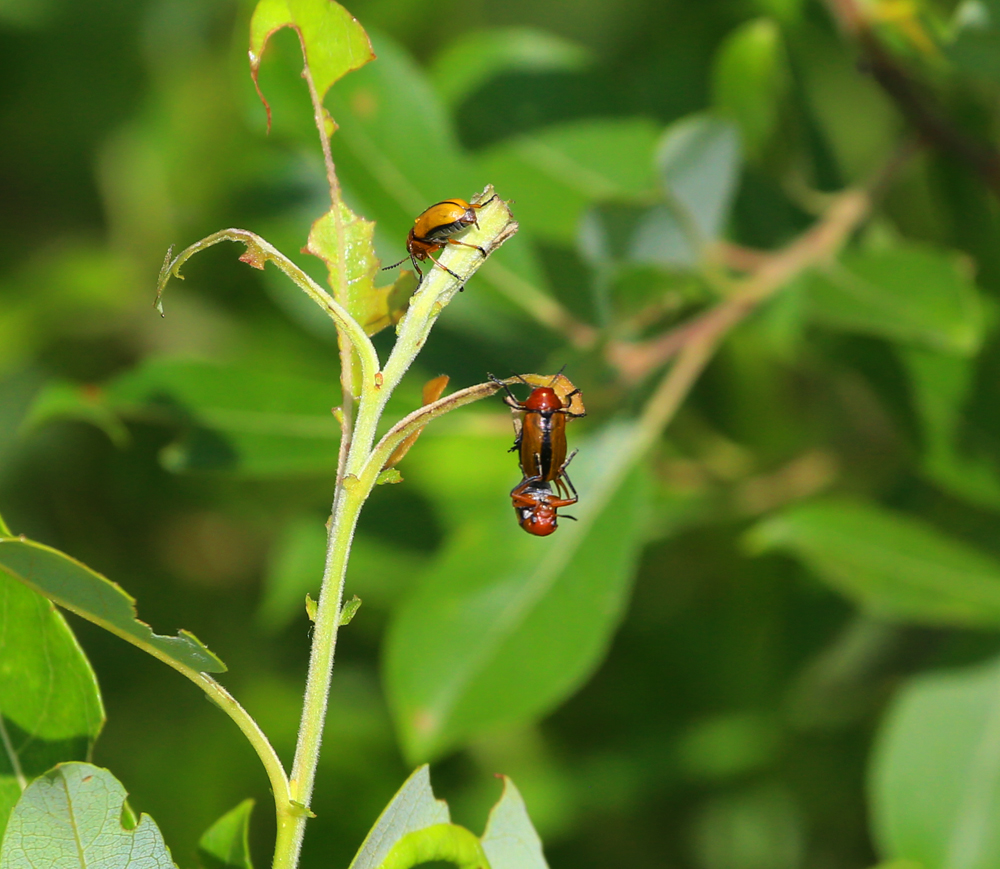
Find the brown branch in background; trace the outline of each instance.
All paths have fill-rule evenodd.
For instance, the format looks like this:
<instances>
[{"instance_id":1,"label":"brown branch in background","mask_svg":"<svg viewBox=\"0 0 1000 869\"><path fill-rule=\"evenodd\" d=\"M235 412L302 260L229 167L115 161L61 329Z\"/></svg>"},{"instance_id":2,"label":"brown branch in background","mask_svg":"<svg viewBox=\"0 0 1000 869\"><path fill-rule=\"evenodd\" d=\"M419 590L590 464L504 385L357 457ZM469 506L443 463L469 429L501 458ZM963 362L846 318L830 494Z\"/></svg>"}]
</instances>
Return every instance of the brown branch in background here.
<instances>
[{"instance_id":1,"label":"brown branch in background","mask_svg":"<svg viewBox=\"0 0 1000 869\"><path fill-rule=\"evenodd\" d=\"M926 143L966 163L981 176L995 195L1000 199L1000 152L987 143L977 140L956 127L934 97L896 61L880 42L863 10L855 0L826 0L827 7L842 31L857 42L863 54L864 66Z\"/></svg>"},{"instance_id":2,"label":"brown branch in background","mask_svg":"<svg viewBox=\"0 0 1000 869\"><path fill-rule=\"evenodd\" d=\"M606 359L617 368L625 384L634 384L665 363L687 346L705 341L711 342L738 322L760 303L809 267L835 256L851 234L869 214L873 198L868 189L846 191L836 196L820 220L781 250L759 258L755 269L746 277L735 282L733 294L720 304L659 337L643 343L610 342L606 349ZM871 189L879 189L884 186L886 174L901 165L897 155L872 183Z\"/></svg>"}]
</instances>

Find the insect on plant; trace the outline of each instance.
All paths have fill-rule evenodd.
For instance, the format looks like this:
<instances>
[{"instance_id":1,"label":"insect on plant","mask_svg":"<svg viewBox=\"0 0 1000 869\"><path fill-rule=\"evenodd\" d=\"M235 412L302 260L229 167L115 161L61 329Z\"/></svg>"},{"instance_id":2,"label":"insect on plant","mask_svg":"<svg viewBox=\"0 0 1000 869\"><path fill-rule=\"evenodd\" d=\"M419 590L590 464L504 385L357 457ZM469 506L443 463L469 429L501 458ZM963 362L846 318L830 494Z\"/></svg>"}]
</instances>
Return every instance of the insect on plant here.
<instances>
[{"instance_id":1,"label":"insect on plant","mask_svg":"<svg viewBox=\"0 0 1000 869\"><path fill-rule=\"evenodd\" d=\"M577 503L578 497L575 489L565 472L564 464L559 484L565 480L573 496L566 498L554 497L550 486L536 478L525 479L511 491L512 502L520 526L527 532L536 536L547 536L557 529L558 509ZM562 518L576 519L570 515Z\"/></svg>"},{"instance_id":2,"label":"insect on plant","mask_svg":"<svg viewBox=\"0 0 1000 869\"><path fill-rule=\"evenodd\" d=\"M526 401L522 402L514 395L507 384L490 374L489 379L506 390L505 403L523 416L515 425L517 434L512 451L518 451L522 480L510 493L520 526L536 536L546 536L556 529L557 509L577 502L578 496L566 470L575 453L567 455L566 419L585 416L581 402L579 412L573 410L573 398L580 395L580 390L573 388L560 396L555 387L561 376L561 371L553 377L548 385L535 387ZM520 382L530 385L527 380L518 375ZM557 491L553 493L550 483L554 483Z\"/></svg>"},{"instance_id":3,"label":"insect on plant","mask_svg":"<svg viewBox=\"0 0 1000 869\"><path fill-rule=\"evenodd\" d=\"M428 258L455 278L461 280L460 276L442 264L433 254L447 245L455 245L475 248L485 258L487 253L482 247L455 239L454 236L473 226L479 228L476 212L498 196L494 195L481 203L470 203L458 198L441 201L429 207L417 217L407 236L406 245L408 256L389 266L385 266L382 270L396 268L409 258L422 282L423 275L416 260L424 261Z\"/></svg>"},{"instance_id":4,"label":"insect on plant","mask_svg":"<svg viewBox=\"0 0 1000 869\"><path fill-rule=\"evenodd\" d=\"M526 401L522 402L514 395L507 384L490 374L489 379L503 387L507 394L504 398L505 403L513 409L523 414L512 451L518 451L521 470L525 481L555 482L563 494L567 494L562 482L564 477L568 480L565 469L573 455L567 456L567 443L565 429L567 418L579 418L585 416L585 412L572 411L572 398L580 394L580 389L573 389L561 398L554 387L562 372L555 374L549 386L536 386ZM523 377L518 376L519 380L528 385Z\"/></svg>"}]
</instances>

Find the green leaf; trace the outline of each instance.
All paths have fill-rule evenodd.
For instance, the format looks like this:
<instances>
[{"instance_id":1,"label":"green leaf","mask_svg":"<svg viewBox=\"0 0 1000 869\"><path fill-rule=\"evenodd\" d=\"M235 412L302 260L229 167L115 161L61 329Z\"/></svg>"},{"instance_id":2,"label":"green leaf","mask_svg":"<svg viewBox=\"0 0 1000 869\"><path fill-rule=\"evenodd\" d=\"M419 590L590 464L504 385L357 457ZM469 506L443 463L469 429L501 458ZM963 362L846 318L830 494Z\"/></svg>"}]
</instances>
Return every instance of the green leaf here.
<instances>
[{"instance_id":1,"label":"green leaf","mask_svg":"<svg viewBox=\"0 0 1000 869\"><path fill-rule=\"evenodd\" d=\"M747 540L755 551L781 550L798 557L821 578L878 617L927 625L1000 626L1000 565L991 558L913 518L864 503L838 499L828 499L797 506L765 519L751 530Z\"/></svg>"},{"instance_id":2,"label":"green leaf","mask_svg":"<svg viewBox=\"0 0 1000 869\"><path fill-rule=\"evenodd\" d=\"M348 625L353 619L362 603L360 598L355 595L343 605L339 622L341 626Z\"/></svg>"},{"instance_id":3,"label":"green leaf","mask_svg":"<svg viewBox=\"0 0 1000 869\"><path fill-rule=\"evenodd\" d=\"M0 536L13 536L13 534L6 523L1 514L0 516Z\"/></svg>"},{"instance_id":4,"label":"green leaf","mask_svg":"<svg viewBox=\"0 0 1000 869\"><path fill-rule=\"evenodd\" d=\"M275 632L283 628L294 618L300 615L303 595L309 592L318 592L322 579L326 555L327 532L321 519L310 516L296 519L286 527L275 542L263 580L264 591L257 614L258 623L268 632Z\"/></svg>"},{"instance_id":5,"label":"green leaf","mask_svg":"<svg viewBox=\"0 0 1000 869\"><path fill-rule=\"evenodd\" d=\"M182 430L179 439L168 446L160 456L165 466L173 472L224 472L244 477L266 477L329 473L336 467L340 429L331 411L338 398L336 386L317 381L270 374L229 365L178 359L153 359L108 384L105 391L107 404L124 417L173 424Z\"/></svg>"},{"instance_id":6,"label":"green leaf","mask_svg":"<svg viewBox=\"0 0 1000 869\"><path fill-rule=\"evenodd\" d=\"M378 869L389 854L396 842L408 834L431 826L450 823L450 814L446 803L435 798L430 784L429 767L425 764L414 771L393 797L366 838L348 869Z\"/></svg>"},{"instance_id":7,"label":"green leaf","mask_svg":"<svg viewBox=\"0 0 1000 869\"><path fill-rule=\"evenodd\" d=\"M932 869L988 869L1000 864L1000 829L995 821L1000 814L1000 755L997 751L1000 692L1000 661L994 661L968 668L919 676L911 680L899 693L884 720L875 745L869 780L873 835L883 859L909 859Z\"/></svg>"},{"instance_id":8,"label":"green leaf","mask_svg":"<svg viewBox=\"0 0 1000 869\"><path fill-rule=\"evenodd\" d=\"M912 245L868 252L849 252L826 268L812 272L802 287L807 315L814 321L829 327L883 337L891 340L917 344L956 353L974 354L981 344L984 328L984 317L978 291L956 256L929 247Z\"/></svg>"},{"instance_id":9,"label":"green leaf","mask_svg":"<svg viewBox=\"0 0 1000 869\"><path fill-rule=\"evenodd\" d=\"M200 837L198 845L198 857L204 869L253 869L249 847L249 828L250 816L255 803L254 799L246 799L221 817Z\"/></svg>"},{"instance_id":10,"label":"green leaf","mask_svg":"<svg viewBox=\"0 0 1000 869\"><path fill-rule=\"evenodd\" d=\"M115 446L122 448L129 444L130 438L128 430L119 418L107 404L100 389L93 386L54 381L45 385L36 396L22 425L22 431L30 431L53 419L72 419L90 423L105 433Z\"/></svg>"},{"instance_id":11,"label":"green leaf","mask_svg":"<svg viewBox=\"0 0 1000 869\"><path fill-rule=\"evenodd\" d=\"M226 666L192 634L183 630L173 637L154 634L149 626L136 618L134 599L117 585L64 553L28 539L0 537L0 566L23 583L62 607L100 626L162 660L201 672L217 673L226 671Z\"/></svg>"},{"instance_id":12,"label":"green leaf","mask_svg":"<svg viewBox=\"0 0 1000 869\"><path fill-rule=\"evenodd\" d=\"M510 778L502 776L504 788L500 801L491 810L482 839L483 849L488 857L491 869L548 869L542 850L542 844L532 824L522 797Z\"/></svg>"},{"instance_id":13,"label":"green leaf","mask_svg":"<svg viewBox=\"0 0 1000 869\"><path fill-rule=\"evenodd\" d=\"M966 413L966 405L970 397L975 377L975 360L917 347L898 347L898 351L909 373L915 407L921 424L923 439L921 463L924 474L943 489L971 502L989 508L1000 508L1000 471L991 439L985 432L973 432L977 437L969 438L970 430L977 417ZM971 448L960 451L959 444L972 439L980 448L974 453Z\"/></svg>"},{"instance_id":14,"label":"green leaf","mask_svg":"<svg viewBox=\"0 0 1000 869\"><path fill-rule=\"evenodd\" d=\"M521 722L548 711L578 687L600 663L626 604L641 541L642 518L648 495L645 474L631 471L633 429L614 424L584 445L572 471L582 499L571 511L580 521L562 523L553 537L535 539L518 527L508 501L497 499L496 508L477 521L470 515L408 599L396 611L387 639L384 677L405 752L411 758L435 757L484 729Z\"/></svg>"},{"instance_id":15,"label":"green leaf","mask_svg":"<svg viewBox=\"0 0 1000 869\"><path fill-rule=\"evenodd\" d=\"M528 27L508 27L463 33L437 54L430 67L429 74L433 85L444 101L454 108L485 84L501 73L515 72L578 71L589 65L591 53L582 46L546 31Z\"/></svg>"},{"instance_id":16,"label":"green leaf","mask_svg":"<svg viewBox=\"0 0 1000 869\"><path fill-rule=\"evenodd\" d=\"M775 22L767 18L760 18L745 23L729 34L720 46L714 60L712 82L713 104L720 115L734 120L739 127L741 140L747 152L753 155L759 155L774 133L778 121L780 108L789 86L790 75L779 28Z\"/></svg>"},{"instance_id":17,"label":"green leaf","mask_svg":"<svg viewBox=\"0 0 1000 869\"><path fill-rule=\"evenodd\" d=\"M64 618L49 601L0 570L0 738L0 841L10 812L28 783L58 763L73 760L86 760L105 720L104 712L95 675Z\"/></svg>"},{"instance_id":18,"label":"green leaf","mask_svg":"<svg viewBox=\"0 0 1000 869\"><path fill-rule=\"evenodd\" d=\"M674 123L664 133L657 150L656 161L663 190L682 230L697 250L720 237L724 230L739 178L741 159L739 135L735 126L729 121L711 117L695 115Z\"/></svg>"},{"instance_id":19,"label":"green leaf","mask_svg":"<svg viewBox=\"0 0 1000 869\"><path fill-rule=\"evenodd\" d=\"M0 869L38 869L42 866L63 869L177 869L153 819L144 813L133 830L123 827L126 791L108 771L85 763L72 762L60 765L36 780L27 788L11 815L0 851Z\"/></svg>"},{"instance_id":20,"label":"green leaf","mask_svg":"<svg viewBox=\"0 0 1000 869\"><path fill-rule=\"evenodd\" d=\"M375 57L367 34L349 12L333 0L260 0L255 8L251 21L250 55L251 73L256 86L260 63L268 40L273 33L284 27L292 27L299 35L306 67L311 74L321 102L330 87L347 73L361 67ZM267 110L270 124L270 106L257 88Z\"/></svg>"},{"instance_id":21,"label":"green leaf","mask_svg":"<svg viewBox=\"0 0 1000 869\"><path fill-rule=\"evenodd\" d=\"M598 265L611 261L656 265L673 269L692 269L700 263L706 245L716 240L723 232L735 193L741 162L738 133L732 122L695 114L668 127L655 150L655 162L665 202L649 206L617 202L596 207L587 212L580 224L579 247L584 258Z\"/></svg>"},{"instance_id":22,"label":"green leaf","mask_svg":"<svg viewBox=\"0 0 1000 869\"><path fill-rule=\"evenodd\" d=\"M505 141L480 156L482 164L492 182L516 203L517 217L522 226L536 236L571 245L577 237L580 219L589 205L603 199L622 199L648 195L654 191L656 182L651 159L660 131L652 121L644 118L591 119L550 127Z\"/></svg>"},{"instance_id":23,"label":"green leaf","mask_svg":"<svg viewBox=\"0 0 1000 869\"><path fill-rule=\"evenodd\" d=\"M376 289L373 282L380 267L373 248L374 223L358 217L341 202L338 221L337 213L332 209L313 223L305 251L318 257L326 263L329 275L329 283L334 292L335 297L362 326L369 335L375 334L400 319L417 284L412 272L403 272L395 283ZM340 291L342 280L347 289L346 295Z\"/></svg>"},{"instance_id":24,"label":"green leaf","mask_svg":"<svg viewBox=\"0 0 1000 869\"><path fill-rule=\"evenodd\" d=\"M445 862L462 869L492 869L487 860L479 840L466 828L452 824L439 824L408 833L396 841L384 860L379 865L379 869L407 869L430 862Z\"/></svg>"}]
</instances>

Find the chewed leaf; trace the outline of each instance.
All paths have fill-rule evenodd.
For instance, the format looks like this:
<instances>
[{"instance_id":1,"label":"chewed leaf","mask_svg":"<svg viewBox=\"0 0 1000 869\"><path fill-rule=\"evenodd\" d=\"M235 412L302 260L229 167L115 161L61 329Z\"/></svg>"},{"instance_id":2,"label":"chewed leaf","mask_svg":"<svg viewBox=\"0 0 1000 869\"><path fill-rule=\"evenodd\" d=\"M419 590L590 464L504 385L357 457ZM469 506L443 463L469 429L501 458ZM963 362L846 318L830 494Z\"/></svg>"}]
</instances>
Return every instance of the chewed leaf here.
<instances>
[{"instance_id":1,"label":"chewed leaf","mask_svg":"<svg viewBox=\"0 0 1000 869\"><path fill-rule=\"evenodd\" d=\"M26 585L63 607L89 620L168 663L200 672L218 673L226 671L226 666L193 635L183 630L176 636L156 635L147 624L137 619L133 598L116 584L62 552L22 537L0 537L0 566Z\"/></svg>"},{"instance_id":2,"label":"chewed leaf","mask_svg":"<svg viewBox=\"0 0 1000 869\"><path fill-rule=\"evenodd\" d=\"M375 275L378 269L378 261L374 253L373 243L374 223L357 216L342 202L338 209L331 209L313 223L304 252L315 255L325 262L329 273L329 282L339 302L347 307L353 316L358 320L356 306L363 303L373 291Z\"/></svg>"},{"instance_id":3,"label":"chewed leaf","mask_svg":"<svg viewBox=\"0 0 1000 869\"><path fill-rule=\"evenodd\" d=\"M0 852L0 869L36 869L41 866L69 869L97 869L101 867L119 867L131 869L176 869L159 829L151 817L143 813L134 829L124 826L126 790L108 771L89 764L73 762L61 765L31 783L22 795L10 819Z\"/></svg>"},{"instance_id":4,"label":"chewed leaf","mask_svg":"<svg viewBox=\"0 0 1000 869\"><path fill-rule=\"evenodd\" d=\"M251 21L250 60L252 77L267 110L270 127L270 108L257 83L258 72L262 56L268 40L273 33L284 27L291 27L298 32L306 66L310 73L321 101L332 85L347 73L361 67L375 57L368 37L363 28L349 12L333 0L261 0L256 7Z\"/></svg>"},{"instance_id":5,"label":"chewed leaf","mask_svg":"<svg viewBox=\"0 0 1000 869\"><path fill-rule=\"evenodd\" d=\"M366 299L357 299L357 307L351 307L351 312L370 336L377 334L387 327L397 325L407 311L410 299L420 283L412 270L402 270L393 284L374 289Z\"/></svg>"},{"instance_id":6,"label":"chewed leaf","mask_svg":"<svg viewBox=\"0 0 1000 869\"><path fill-rule=\"evenodd\" d=\"M413 274L407 271L400 274L395 283L376 289L374 283L379 264L373 245L374 223L357 216L342 202L337 210L332 209L314 222L304 251L322 259L327 266L330 284L336 298L362 326L368 335L373 335L390 325L399 322L417 285Z\"/></svg>"},{"instance_id":7,"label":"chewed leaf","mask_svg":"<svg viewBox=\"0 0 1000 869\"><path fill-rule=\"evenodd\" d=\"M397 842L408 834L432 826L450 824L450 815L446 802L435 798L430 782L429 767L423 764L410 776L389 803L368 835L351 864L349 869L377 869L381 867Z\"/></svg>"},{"instance_id":8,"label":"chewed leaf","mask_svg":"<svg viewBox=\"0 0 1000 869\"><path fill-rule=\"evenodd\" d=\"M541 842L530 819L524 802L518 790L507 776L502 776L504 788L501 798L491 811L482 839L482 845L492 869L549 869L543 854Z\"/></svg>"}]
</instances>

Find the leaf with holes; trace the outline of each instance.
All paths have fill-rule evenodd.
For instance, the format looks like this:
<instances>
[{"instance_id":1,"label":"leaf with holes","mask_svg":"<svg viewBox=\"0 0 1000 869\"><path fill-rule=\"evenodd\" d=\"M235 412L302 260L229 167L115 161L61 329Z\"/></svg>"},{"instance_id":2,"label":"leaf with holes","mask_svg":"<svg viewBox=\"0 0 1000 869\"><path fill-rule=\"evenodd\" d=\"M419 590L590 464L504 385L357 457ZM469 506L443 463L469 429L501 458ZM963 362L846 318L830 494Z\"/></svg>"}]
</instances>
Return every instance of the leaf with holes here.
<instances>
[{"instance_id":1,"label":"leaf with holes","mask_svg":"<svg viewBox=\"0 0 1000 869\"><path fill-rule=\"evenodd\" d=\"M0 869L38 869L43 866L64 869L176 869L161 833L152 818L144 813L133 826L125 805L126 790L108 771L89 764L73 762L60 765L37 779L26 789L10 817L0 852Z\"/></svg>"},{"instance_id":2,"label":"leaf with holes","mask_svg":"<svg viewBox=\"0 0 1000 869\"><path fill-rule=\"evenodd\" d=\"M137 646L157 658L177 667L212 673L225 672L226 666L192 634L182 630L175 636L156 635L149 625L137 619L134 599L116 584L62 552L23 537L0 537L0 567L25 585L67 609Z\"/></svg>"}]
</instances>

